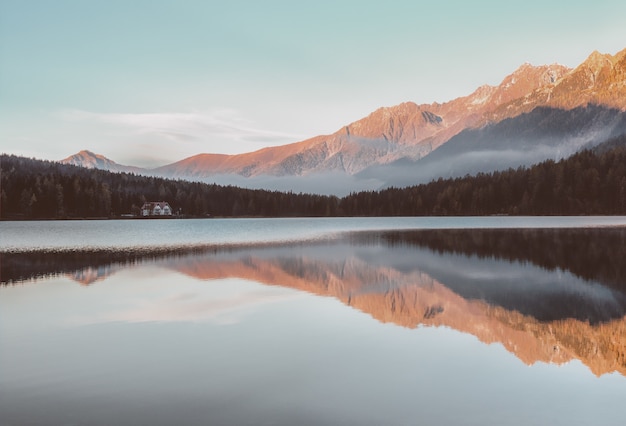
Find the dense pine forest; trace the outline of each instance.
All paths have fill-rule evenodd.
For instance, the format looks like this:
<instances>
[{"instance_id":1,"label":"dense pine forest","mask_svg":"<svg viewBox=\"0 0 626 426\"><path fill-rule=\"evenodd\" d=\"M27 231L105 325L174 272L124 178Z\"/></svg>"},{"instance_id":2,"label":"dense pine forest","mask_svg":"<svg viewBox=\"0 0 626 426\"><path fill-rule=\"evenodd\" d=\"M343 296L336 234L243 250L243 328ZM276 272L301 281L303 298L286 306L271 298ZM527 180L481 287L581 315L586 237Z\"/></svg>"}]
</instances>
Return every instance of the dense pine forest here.
<instances>
[{"instance_id":1,"label":"dense pine forest","mask_svg":"<svg viewBox=\"0 0 626 426\"><path fill-rule=\"evenodd\" d=\"M453 179L443 179L417 186L354 193L342 198L328 196L245 189L236 187L109 172L8 155L0 155L0 218L7 220L30 219L109 218L138 213L144 201L167 201L176 213L184 217L390 216L503 215L626 215L626 137L621 137L592 150L586 150L559 162L547 161L531 167Z\"/></svg>"},{"instance_id":2,"label":"dense pine forest","mask_svg":"<svg viewBox=\"0 0 626 426\"><path fill-rule=\"evenodd\" d=\"M147 201L167 201L175 213L188 217L240 217L247 216L270 217L293 216L337 216L339 200L335 197L287 193L272 191L243 189L235 187L143 176L125 173L115 173L14 156L1 155L0 217L4 219L91 218L112 218L130 214L139 214L140 207Z\"/></svg>"},{"instance_id":3,"label":"dense pine forest","mask_svg":"<svg viewBox=\"0 0 626 426\"><path fill-rule=\"evenodd\" d=\"M453 179L442 179L426 184L400 189L392 188L377 192L352 194L341 200L340 208L351 215L393 216L398 215L442 216L459 215L617 215L626 214L626 149L619 146L608 150L606 146L592 151L586 150L558 162L549 160L531 167Z\"/></svg>"}]
</instances>

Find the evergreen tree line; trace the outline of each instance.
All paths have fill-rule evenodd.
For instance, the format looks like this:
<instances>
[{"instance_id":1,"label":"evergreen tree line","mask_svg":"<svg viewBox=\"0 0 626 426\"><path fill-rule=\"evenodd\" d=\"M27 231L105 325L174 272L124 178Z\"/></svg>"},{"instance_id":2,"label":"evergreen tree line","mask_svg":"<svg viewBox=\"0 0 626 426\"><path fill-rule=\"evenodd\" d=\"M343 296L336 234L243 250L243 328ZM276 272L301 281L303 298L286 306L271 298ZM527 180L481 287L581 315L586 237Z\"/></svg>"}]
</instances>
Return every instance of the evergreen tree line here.
<instances>
[{"instance_id":1,"label":"evergreen tree line","mask_svg":"<svg viewBox=\"0 0 626 426\"><path fill-rule=\"evenodd\" d=\"M116 173L3 154L0 158L0 219L21 219L108 218L131 214L138 215L141 207L147 201L167 201L175 213L188 217L205 217L209 216L230 217L257 216L262 217L307 216L338 216L338 198L318 195L288 193L275 191L243 189L237 187L144 176L127 173Z\"/></svg>"},{"instance_id":2,"label":"evergreen tree line","mask_svg":"<svg viewBox=\"0 0 626 426\"><path fill-rule=\"evenodd\" d=\"M380 191L352 194L341 200L340 207L351 215L396 216L410 215L425 216L541 215L626 215L626 149L617 148L601 154L586 150L559 162L549 160L528 168L511 169L504 171L452 179L442 179L426 184L401 189L393 188Z\"/></svg>"},{"instance_id":3,"label":"evergreen tree line","mask_svg":"<svg viewBox=\"0 0 626 426\"><path fill-rule=\"evenodd\" d=\"M452 179L443 179L416 186L354 193L342 198L331 196L249 189L96 170L9 155L0 155L0 219L46 219L116 217L126 214L137 214L145 201L168 201L174 212L187 217L261 217L366 216L527 215L626 215L626 136L593 151L586 150L558 162L549 160L529 168L523 168Z\"/></svg>"},{"instance_id":4,"label":"evergreen tree line","mask_svg":"<svg viewBox=\"0 0 626 426\"><path fill-rule=\"evenodd\" d=\"M531 263L544 269L568 271L586 280L599 282L622 292L626 292L626 261L626 229L619 227L614 228L536 229L436 229L409 231L385 231L378 238L393 246L402 245L424 247L439 253L452 253L478 257L484 259L501 259L511 262Z\"/></svg>"}]
</instances>

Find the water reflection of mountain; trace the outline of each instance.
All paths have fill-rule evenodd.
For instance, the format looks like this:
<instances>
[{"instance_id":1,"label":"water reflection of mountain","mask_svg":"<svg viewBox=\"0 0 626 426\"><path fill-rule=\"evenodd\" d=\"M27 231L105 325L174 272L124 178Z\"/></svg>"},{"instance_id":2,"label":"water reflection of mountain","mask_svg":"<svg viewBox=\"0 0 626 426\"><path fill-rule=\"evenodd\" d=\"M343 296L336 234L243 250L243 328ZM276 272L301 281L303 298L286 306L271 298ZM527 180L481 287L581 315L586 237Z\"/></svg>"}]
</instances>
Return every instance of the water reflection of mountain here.
<instances>
[{"instance_id":1,"label":"water reflection of mountain","mask_svg":"<svg viewBox=\"0 0 626 426\"><path fill-rule=\"evenodd\" d=\"M538 362L564 363L577 358L598 375L614 371L626 375L626 307L624 295L596 283L588 283L570 274L544 270L533 266L500 261L504 280L508 271L517 276L516 285L523 287L515 294L521 294L524 286L529 290L521 305L528 311L533 302L543 309L550 306L559 311L558 301L561 296L567 309L581 316L593 316L607 307L613 308L614 318L595 323L568 316L547 320L478 298L466 298L442 281L421 270L421 262L427 263L437 256L441 265L454 269L460 257L433 254L430 250L346 246L339 245L331 247L304 247L253 253L225 253L207 257L190 258L169 262L169 267L198 279L237 277L268 284L294 288L320 295L335 297L344 303L371 315L379 321L393 323L406 327L429 326L446 326L475 336L484 343L499 343L527 364ZM544 286L557 282L547 277L559 274L564 280L561 286L550 291L552 297L546 303ZM576 309L575 303L585 298L573 298L566 282L571 282L577 291L582 291L589 298ZM476 264L467 277L473 280L480 269ZM492 261L485 264L485 274L492 274ZM497 281L495 274L487 287L493 286ZM463 277L463 269L459 269L458 278ZM478 264L483 261L473 258Z\"/></svg>"},{"instance_id":2,"label":"water reflection of mountain","mask_svg":"<svg viewBox=\"0 0 626 426\"><path fill-rule=\"evenodd\" d=\"M499 306L518 311L544 321L570 317L595 323L623 316L626 303L626 263L621 260L626 258L626 230L621 228L594 228L588 229L518 229L428 230L416 232L388 232L379 237L391 246L423 247L437 253L445 253L453 258L455 267L450 268L436 260L420 262L420 269L439 279L457 293L468 299L480 299ZM528 263L540 267L535 269L519 267ZM365 241L372 239L366 235Z\"/></svg>"},{"instance_id":3,"label":"water reflection of mountain","mask_svg":"<svg viewBox=\"0 0 626 426\"><path fill-rule=\"evenodd\" d=\"M149 261L199 279L237 277L271 285L290 287L325 296L331 296L382 321L407 327L426 326L445 326L474 335L485 343L498 342L529 365L537 361L561 363L580 358L596 375L616 371L626 375L626 292L624 288L624 231L617 229L556 231L552 230L514 231L497 230L392 232L356 234L346 239L323 243L154 254L117 254L106 263L107 253L71 254L65 265L58 253L48 260L11 254L9 270L13 276L25 276L30 261L38 267L30 269L38 274L53 273L48 267L64 273L92 268L109 271L121 265ZM7 263L2 257L3 282Z\"/></svg>"},{"instance_id":4,"label":"water reflection of mountain","mask_svg":"<svg viewBox=\"0 0 626 426\"><path fill-rule=\"evenodd\" d=\"M168 258L191 255L198 252L207 253L208 249L199 249L195 247L187 249L176 248L152 249L138 249L117 251L111 250L42 251L19 252L0 252L0 284L22 283L28 280L66 275L83 284L88 285L106 278L120 269L143 263L155 262Z\"/></svg>"},{"instance_id":5,"label":"water reflection of mountain","mask_svg":"<svg viewBox=\"0 0 626 426\"><path fill-rule=\"evenodd\" d=\"M18 283L33 279L45 278L60 275L67 275L82 284L88 285L106 278L116 271L139 262L154 259L154 255L148 256L144 253L123 252L103 251L88 251L56 252L41 251L22 253L0 253L0 280L1 284Z\"/></svg>"}]
</instances>

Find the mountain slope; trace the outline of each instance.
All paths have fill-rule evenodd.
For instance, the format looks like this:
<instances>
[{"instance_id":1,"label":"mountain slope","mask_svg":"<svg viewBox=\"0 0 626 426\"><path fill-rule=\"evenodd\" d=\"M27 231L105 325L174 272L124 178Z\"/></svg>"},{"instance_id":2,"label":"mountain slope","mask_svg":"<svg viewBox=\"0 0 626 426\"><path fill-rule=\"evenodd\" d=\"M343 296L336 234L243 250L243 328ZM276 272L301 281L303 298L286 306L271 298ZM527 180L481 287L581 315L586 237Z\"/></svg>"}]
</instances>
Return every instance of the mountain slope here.
<instances>
[{"instance_id":1,"label":"mountain slope","mask_svg":"<svg viewBox=\"0 0 626 426\"><path fill-rule=\"evenodd\" d=\"M476 129L467 129L456 135L429 155L417 161L403 159L387 165L373 166L357 175L362 178L384 180L387 186L406 186L418 183L424 183L440 177L444 178L459 177L535 164L548 159L558 160L569 157L582 149L594 147L610 139L626 134L626 113L619 110L593 105L568 110L545 107L539 107L527 113Z\"/></svg>"},{"instance_id":2,"label":"mountain slope","mask_svg":"<svg viewBox=\"0 0 626 426\"><path fill-rule=\"evenodd\" d=\"M154 170L160 174L177 177L192 176L197 178L221 174L239 174L247 177L263 175L283 176L288 175L303 175L333 171L343 172L352 175L374 164L385 164L404 157L415 159L423 157L457 133L480 122L485 113L528 92L545 86L566 74L570 69L560 65L541 66L537 67L525 64L508 77L498 86L482 86L470 95L442 104L418 105L410 101L393 107L384 107L330 135L322 135L297 143L263 149L256 152L229 156L210 154L200 154Z\"/></svg>"}]
</instances>

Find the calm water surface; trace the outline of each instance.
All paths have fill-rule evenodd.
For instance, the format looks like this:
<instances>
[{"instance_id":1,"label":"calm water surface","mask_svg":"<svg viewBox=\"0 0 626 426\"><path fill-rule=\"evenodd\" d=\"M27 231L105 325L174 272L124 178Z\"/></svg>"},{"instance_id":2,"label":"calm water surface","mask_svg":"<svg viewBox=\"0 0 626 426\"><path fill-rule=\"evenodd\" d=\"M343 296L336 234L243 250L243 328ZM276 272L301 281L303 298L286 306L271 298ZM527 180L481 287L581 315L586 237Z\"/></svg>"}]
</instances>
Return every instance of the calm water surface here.
<instances>
[{"instance_id":1,"label":"calm water surface","mask_svg":"<svg viewBox=\"0 0 626 426\"><path fill-rule=\"evenodd\" d=\"M423 424L490 424L623 425L626 411L626 251L626 219L622 218L464 218L108 221L0 223L0 424L7 424L151 424L406 425Z\"/></svg>"},{"instance_id":2,"label":"calm water surface","mask_svg":"<svg viewBox=\"0 0 626 426\"><path fill-rule=\"evenodd\" d=\"M421 218L406 217L402 218L312 218L255 219L143 220L91 221L50 221L0 222L0 251L17 251L39 249L78 249L105 248L115 250L131 248L179 247L194 245L206 245L243 244L307 240L325 238L344 232L360 230L487 228L520 228L626 226L626 217L463 217L455 218L433 217Z\"/></svg>"}]
</instances>

